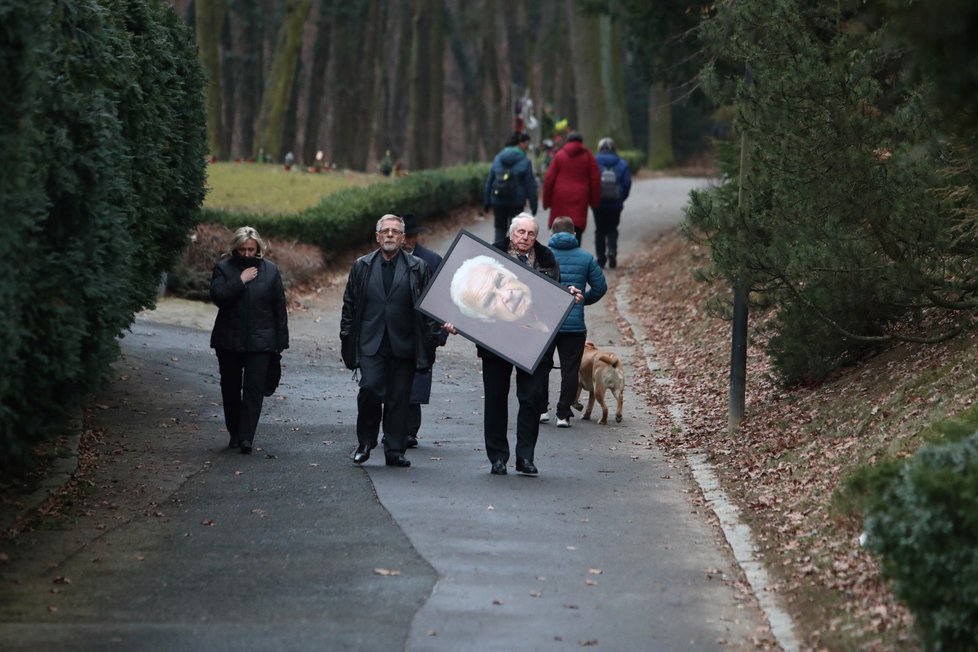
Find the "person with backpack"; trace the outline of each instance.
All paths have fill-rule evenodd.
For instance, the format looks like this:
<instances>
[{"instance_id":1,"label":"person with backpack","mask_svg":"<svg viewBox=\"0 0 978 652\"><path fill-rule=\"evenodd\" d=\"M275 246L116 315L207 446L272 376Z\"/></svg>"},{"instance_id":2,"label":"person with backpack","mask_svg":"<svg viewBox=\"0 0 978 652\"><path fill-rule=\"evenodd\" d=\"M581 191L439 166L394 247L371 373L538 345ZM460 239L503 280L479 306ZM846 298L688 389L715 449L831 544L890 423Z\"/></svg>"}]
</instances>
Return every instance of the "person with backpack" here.
<instances>
[{"instance_id":1,"label":"person with backpack","mask_svg":"<svg viewBox=\"0 0 978 652\"><path fill-rule=\"evenodd\" d=\"M596 159L600 171L601 187L601 199L598 207L594 209L595 223L595 252L598 265L603 269L606 263L611 270L617 267L618 228L624 202L630 193L631 181L628 163L617 155L614 142L610 137L600 139Z\"/></svg>"},{"instance_id":2,"label":"person with backpack","mask_svg":"<svg viewBox=\"0 0 978 652\"><path fill-rule=\"evenodd\" d=\"M506 238L511 219L524 211L525 205L529 201L530 212L535 215L538 207L537 192L537 185L531 161L527 154L530 142L530 135L524 132L513 132L506 141L506 146L495 157L486 180L484 207L486 212L493 211L494 217L494 242Z\"/></svg>"},{"instance_id":3,"label":"person with backpack","mask_svg":"<svg viewBox=\"0 0 978 652\"><path fill-rule=\"evenodd\" d=\"M547 171L544 183L543 206L550 209L548 227L552 227L554 219L561 216L569 216L574 224L576 236L580 244L586 226L589 207L596 210L600 201L600 176L595 158L583 143L582 135L572 131L567 138L567 143L557 151Z\"/></svg>"}]
</instances>

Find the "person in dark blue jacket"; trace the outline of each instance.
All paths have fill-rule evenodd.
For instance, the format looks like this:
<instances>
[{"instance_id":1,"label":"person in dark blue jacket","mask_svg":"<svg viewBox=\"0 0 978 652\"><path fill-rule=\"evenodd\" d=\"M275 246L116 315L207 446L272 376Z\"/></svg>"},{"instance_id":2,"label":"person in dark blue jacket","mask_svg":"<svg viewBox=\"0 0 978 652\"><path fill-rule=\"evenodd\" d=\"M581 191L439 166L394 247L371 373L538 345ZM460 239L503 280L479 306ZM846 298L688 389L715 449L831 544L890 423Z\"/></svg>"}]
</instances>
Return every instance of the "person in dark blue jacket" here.
<instances>
[{"instance_id":1,"label":"person in dark blue jacket","mask_svg":"<svg viewBox=\"0 0 978 652\"><path fill-rule=\"evenodd\" d=\"M587 334L583 307L593 304L602 298L607 291L607 284L602 271L592 255L581 248L575 234L575 228L572 218L562 215L554 220L549 245L559 265L561 283L566 286L573 286L584 291L583 302L574 304L555 337L556 349L559 358L561 375L560 392L556 407L557 427L570 427L571 406L577 396L578 375ZM547 421L542 414L541 421Z\"/></svg>"},{"instance_id":2,"label":"person in dark blue jacket","mask_svg":"<svg viewBox=\"0 0 978 652\"><path fill-rule=\"evenodd\" d=\"M515 132L506 140L506 146L495 157L486 180L484 206L486 213L491 209L494 215L494 242L506 239L512 218L524 211L528 201L531 214L535 215L538 208L537 185L531 161L527 154L531 137L526 132Z\"/></svg>"},{"instance_id":3,"label":"person in dark blue jacket","mask_svg":"<svg viewBox=\"0 0 978 652\"><path fill-rule=\"evenodd\" d=\"M607 261L609 268L614 269L617 265L618 228L624 201L628 198L631 186L631 178L628 163L617 155L614 142L611 138L606 137L599 141L598 152L595 158L600 172L610 168L614 170L618 183L619 197L615 199L602 198L598 208L594 209L595 223L595 252L598 265L603 269Z\"/></svg>"}]
</instances>

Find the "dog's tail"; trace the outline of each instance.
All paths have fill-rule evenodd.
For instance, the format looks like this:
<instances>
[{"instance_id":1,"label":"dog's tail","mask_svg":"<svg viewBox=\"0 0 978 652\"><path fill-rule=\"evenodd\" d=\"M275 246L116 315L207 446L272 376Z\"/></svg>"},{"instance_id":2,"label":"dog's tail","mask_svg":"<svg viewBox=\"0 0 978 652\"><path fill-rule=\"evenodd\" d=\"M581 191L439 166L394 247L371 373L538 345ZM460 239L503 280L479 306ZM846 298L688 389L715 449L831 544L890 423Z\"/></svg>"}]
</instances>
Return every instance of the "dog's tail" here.
<instances>
[{"instance_id":1,"label":"dog's tail","mask_svg":"<svg viewBox=\"0 0 978 652\"><path fill-rule=\"evenodd\" d=\"M608 352L601 352L597 357L598 359L611 366L615 368L620 368L621 364L620 360L616 354Z\"/></svg>"}]
</instances>

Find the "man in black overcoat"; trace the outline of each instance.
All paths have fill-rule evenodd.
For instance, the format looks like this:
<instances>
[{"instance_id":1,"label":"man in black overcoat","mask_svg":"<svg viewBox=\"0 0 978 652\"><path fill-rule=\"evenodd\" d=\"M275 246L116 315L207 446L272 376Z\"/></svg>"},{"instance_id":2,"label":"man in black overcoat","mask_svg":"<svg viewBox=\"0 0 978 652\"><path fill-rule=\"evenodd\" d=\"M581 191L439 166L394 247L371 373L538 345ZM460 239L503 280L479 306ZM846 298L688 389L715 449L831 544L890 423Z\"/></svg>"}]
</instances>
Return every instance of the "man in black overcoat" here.
<instances>
[{"instance_id":1,"label":"man in black overcoat","mask_svg":"<svg viewBox=\"0 0 978 652\"><path fill-rule=\"evenodd\" d=\"M411 464L406 457L409 394L414 373L430 369L439 326L414 309L431 276L425 261L401 251L405 228L403 219L396 215L388 214L379 219L376 226L378 249L357 259L352 265L343 299L340 333L343 360L348 369L359 369L359 380L357 430L358 445L352 455L354 463L361 464L369 459L371 450L376 447L381 419L383 428L385 461L388 466L407 467Z\"/></svg>"}]
</instances>

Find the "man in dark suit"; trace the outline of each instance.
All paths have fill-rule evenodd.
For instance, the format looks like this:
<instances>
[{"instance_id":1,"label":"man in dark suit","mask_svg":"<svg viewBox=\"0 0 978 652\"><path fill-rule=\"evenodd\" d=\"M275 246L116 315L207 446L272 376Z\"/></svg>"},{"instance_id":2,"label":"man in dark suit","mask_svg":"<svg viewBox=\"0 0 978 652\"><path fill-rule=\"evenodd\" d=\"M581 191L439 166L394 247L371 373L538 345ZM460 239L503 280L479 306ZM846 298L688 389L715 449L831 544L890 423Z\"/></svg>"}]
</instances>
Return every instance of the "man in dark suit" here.
<instances>
[{"instance_id":1,"label":"man in dark suit","mask_svg":"<svg viewBox=\"0 0 978 652\"><path fill-rule=\"evenodd\" d=\"M408 423L406 444L408 448L418 447L418 433L420 429L422 416L421 411L421 404L429 404L432 385L432 372L430 370L423 372L415 372L412 383L408 411ZM423 260L427 263L432 277L440 266L442 258L439 254L421 245L418 241L423 229L418 218L410 213L406 213L402 216L405 226L404 240L402 244L402 250ZM438 345L442 346L447 342L448 333L441 329L439 333Z\"/></svg>"},{"instance_id":2,"label":"man in dark suit","mask_svg":"<svg viewBox=\"0 0 978 652\"><path fill-rule=\"evenodd\" d=\"M358 445L352 456L355 464L362 464L368 460L372 449L376 447L381 418L383 423L385 460L388 466L407 467L411 465L404 455L406 448L409 392L415 370L429 370L439 327L414 308L430 278L428 263L401 250L405 229L404 222L398 215L386 214L376 224L376 238L380 248L359 258L353 263L344 294L340 330L343 360L348 369L360 369L357 427Z\"/></svg>"}]
</instances>

